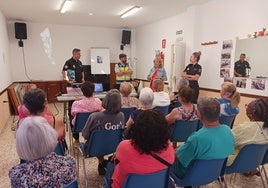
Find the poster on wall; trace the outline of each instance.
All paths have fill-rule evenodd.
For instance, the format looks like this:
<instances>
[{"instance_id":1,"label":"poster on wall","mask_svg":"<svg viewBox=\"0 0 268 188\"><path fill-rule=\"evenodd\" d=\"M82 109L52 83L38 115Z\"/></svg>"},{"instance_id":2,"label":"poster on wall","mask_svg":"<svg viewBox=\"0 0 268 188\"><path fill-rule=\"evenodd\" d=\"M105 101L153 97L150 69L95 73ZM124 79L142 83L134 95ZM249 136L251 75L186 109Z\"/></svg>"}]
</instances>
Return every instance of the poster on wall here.
<instances>
[{"instance_id":1,"label":"poster on wall","mask_svg":"<svg viewBox=\"0 0 268 188\"><path fill-rule=\"evenodd\" d=\"M226 40L224 41L223 42L221 55L220 72L220 77L230 77L231 60L231 52L233 48L233 44L232 40Z\"/></svg>"},{"instance_id":2,"label":"poster on wall","mask_svg":"<svg viewBox=\"0 0 268 188\"><path fill-rule=\"evenodd\" d=\"M91 73L94 74L110 74L110 52L109 48L92 48L90 49L91 55Z\"/></svg>"},{"instance_id":3,"label":"poster on wall","mask_svg":"<svg viewBox=\"0 0 268 188\"><path fill-rule=\"evenodd\" d=\"M251 79L251 89L261 90L265 90L266 79Z\"/></svg>"},{"instance_id":4,"label":"poster on wall","mask_svg":"<svg viewBox=\"0 0 268 188\"><path fill-rule=\"evenodd\" d=\"M246 88L246 83L247 79L245 78L235 77L234 80L234 85L235 83L236 87L241 88Z\"/></svg>"}]
</instances>

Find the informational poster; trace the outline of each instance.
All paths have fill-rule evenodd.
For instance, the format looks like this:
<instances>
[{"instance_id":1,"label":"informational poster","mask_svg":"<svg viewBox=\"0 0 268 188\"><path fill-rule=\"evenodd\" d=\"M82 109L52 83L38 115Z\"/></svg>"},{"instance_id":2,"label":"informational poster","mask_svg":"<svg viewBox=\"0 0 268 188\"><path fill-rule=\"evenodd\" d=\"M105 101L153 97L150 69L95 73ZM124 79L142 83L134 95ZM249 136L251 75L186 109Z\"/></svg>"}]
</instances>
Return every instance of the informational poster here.
<instances>
[{"instance_id":1,"label":"informational poster","mask_svg":"<svg viewBox=\"0 0 268 188\"><path fill-rule=\"evenodd\" d=\"M110 74L110 55L109 48L91 48L91 74Z\"/></svg>"}]
</instances>

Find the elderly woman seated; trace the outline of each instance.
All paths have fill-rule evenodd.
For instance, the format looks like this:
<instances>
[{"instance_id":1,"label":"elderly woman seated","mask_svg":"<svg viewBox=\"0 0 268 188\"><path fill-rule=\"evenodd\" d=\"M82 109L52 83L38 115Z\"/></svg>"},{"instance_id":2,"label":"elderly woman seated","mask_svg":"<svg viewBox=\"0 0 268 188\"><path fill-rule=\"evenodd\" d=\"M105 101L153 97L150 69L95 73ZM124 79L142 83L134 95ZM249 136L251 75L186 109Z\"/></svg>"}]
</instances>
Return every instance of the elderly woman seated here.
<instances>
[{"instance_id":1,"label":"elderly woman seated","mask_svg":"<svg viewBox=\"0 0 268 188\"><path fill-rule=\"evenodd\" d=\"M16 133L16 146L17 152L20 158L27 162L14 166L9 172L9 176L11 181L11 187L63 187L71 182L71 181L76 180L76 168L75 159L70 156L61 156L54 153L55 148L58 142L57 136L58 137L57 133L48 123L43 117L37 116L33 116L31 117L27 117L22 120L21 124Z\"/></svg>"},{"instance_id":2,"label":"elderly woman seated","mask_svg":"<svg viewBox=\"0 0 268 188\"><path fill-rule=\"evenodd\" d=\"M246 113L250 121L247 121L241 124L235 126L232 130L235 140L235 152L231 155L229 156L227 164L229 165L232 164L232 163L239 152L245 145L250 144L268 144L268 99L266 98L259 98L252 101L247 105L246 109ZM260 172L256 171L252 171L251 174L257 174Z\"/></svg>"},{"instance_id":3,"label":"elderly woman seated","mask_svg":"<svg viewBox=\"0 0 268 188\"><path fill-rule=\"evenodd\" d=\"M164 82L160 79L156 79L154 80L152 86L153 84L154 95L153 106L161 107L164 106L169 106L170 102L170 98L168 93L164 91Z\"/></svg>"},{"instance_id":4,"label":"elderly woman seated","mask_svg":"<svg viewBox=\"0 0 268 188\"><path fill-rule=\"evenodd\" d=\"M132 126L133 132L132 139L122 141L119 145L116 153L115 160L119 162L115 167L112 177L113 182L112 185L113 188L118 188L122 187L123 183L126 178L128 174L135 173L143 174L146 173L150 173L162 170L168 168L168 167L157 159L156 155L164 160L168 163L172 164L174 162L175 154L174 150L169 140L169 129L167 123L163 114L155 110L144 110L138 117L137 122Z\"/></svg>"},{"instance_id":5,"label":"elderly woman seated","mask_svg":"<svg viewBox=\"0 0 268 188\"><path fill-rule=\"evenodd\" d=\"M167 116L166 114L166 119L168 123L168 124L172 124L177 120L185 120L187 121L196 120L198 119L197 114L197 108L196 104L193 104L194 92L190 87L186 86L181 88L178 93L178 99L181 104L182 105L178 107L173 109Z\"/></svg>"},{"instance_id":6,"label":"elderly woman seated","mask_svg":"<svg viewBox=\"0 0 268 188\"><path fill-rule=\"evenodd\" d=\"M131 127L137 120L137 118L141 112L148 110L153 109L153 103L154 97L152 89L148 88L150 87L146 87L142 89L141 89L139 97L139 99L141 106L140 108L132 112L127 122L126 123L126 129L124 132L124 137L125 139L129 139L131 136Z\"/></svg>"},{"instance_id":7,"label":"elderly woman seated","mask_svg":"<svg viewBox=\"0 0 268 188\"><path fill-rule=\"evenodd\" d=\"M89 117L82 132L82 136L86 139L85 147L83 148L87 148L88 146L91 133L95 130L108 130L119 129L123 129L125 124L124 119L124 115L121 111L120 113L121 105L121 99L119 91L115 89L112 89L107 93L105 97L102 101L102 106L104 109L104 111L92 113ZM97 156L99 162L98 167L99 176L100 175L105 175L106 172L105 167L107 163L107 160L104 160L104 156Z\"/></svg>"},{"instance_id":8,"label":"elderly woman seated","mask_svg":"<svg viewBox=\"0 0 268 188\"><path fill-rule=\"evenodd\" d=\"M131 108L133 107L138 108L139 106L139 100L135 97L130 96L130 95L132 91L132 85L128 82L122 82L120 85L121 101L122 106L120 107L125 108Z\"/></svg>"}]
</instances>

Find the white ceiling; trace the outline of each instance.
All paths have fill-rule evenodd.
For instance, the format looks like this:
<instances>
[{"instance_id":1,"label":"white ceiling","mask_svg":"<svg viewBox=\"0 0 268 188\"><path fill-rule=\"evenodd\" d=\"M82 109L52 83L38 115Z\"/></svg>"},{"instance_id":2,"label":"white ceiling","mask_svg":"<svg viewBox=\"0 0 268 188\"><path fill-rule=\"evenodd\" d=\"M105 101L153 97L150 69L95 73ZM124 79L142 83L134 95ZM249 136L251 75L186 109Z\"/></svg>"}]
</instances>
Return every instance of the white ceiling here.
<instances>
[{"instance_id":1,"label":"white ceiling","mask_svg":"<svg viewBox=\"0 0 268 188\"><path fill-rule=\"evenodd\" d=\"M35 22L40 23L59 24L102 27L117 28L133 28L160 20L168 17L173 16L185 11L188 7L208 2L209 0L72 0L72 4L70 10L64 14L60 14L59 10L64 0L0 0L0 9L7 19L12 21ZM121 19L119 15L135 5L143 8L133 16ZM93 12L92 16L88 15Z\"/></svg>"}]
</instances>

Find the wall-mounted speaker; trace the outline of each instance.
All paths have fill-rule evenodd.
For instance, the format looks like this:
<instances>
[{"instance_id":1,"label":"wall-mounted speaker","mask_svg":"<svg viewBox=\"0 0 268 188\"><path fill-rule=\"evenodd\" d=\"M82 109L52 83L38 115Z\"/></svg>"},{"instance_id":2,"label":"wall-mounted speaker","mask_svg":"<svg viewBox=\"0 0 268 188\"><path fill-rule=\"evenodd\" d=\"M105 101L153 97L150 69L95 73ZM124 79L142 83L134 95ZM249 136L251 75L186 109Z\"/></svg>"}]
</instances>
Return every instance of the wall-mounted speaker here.
<instances>
[{"instance_id":1,"label":"wall-mounted speaker","mask_svg":"<svg viewBox=\"0 0 268 188\"><path fill-rule=\"evenodd\" d=\"M121 43L125 45L126 44L130 44L131 35L131 31L127 30L123 30L122 33L122 39Z\"/></svg>"},{"instance_id":2,"label":"wall-mounted speaker","mask_svg":"<svg viewBox=\"0 0 268 188\"><path fill-rule=\"evenodd\" d=\"M15 22L15 38L18 39L27 39L27 32L26 23Z\"/></svg>"}]
</instances>

